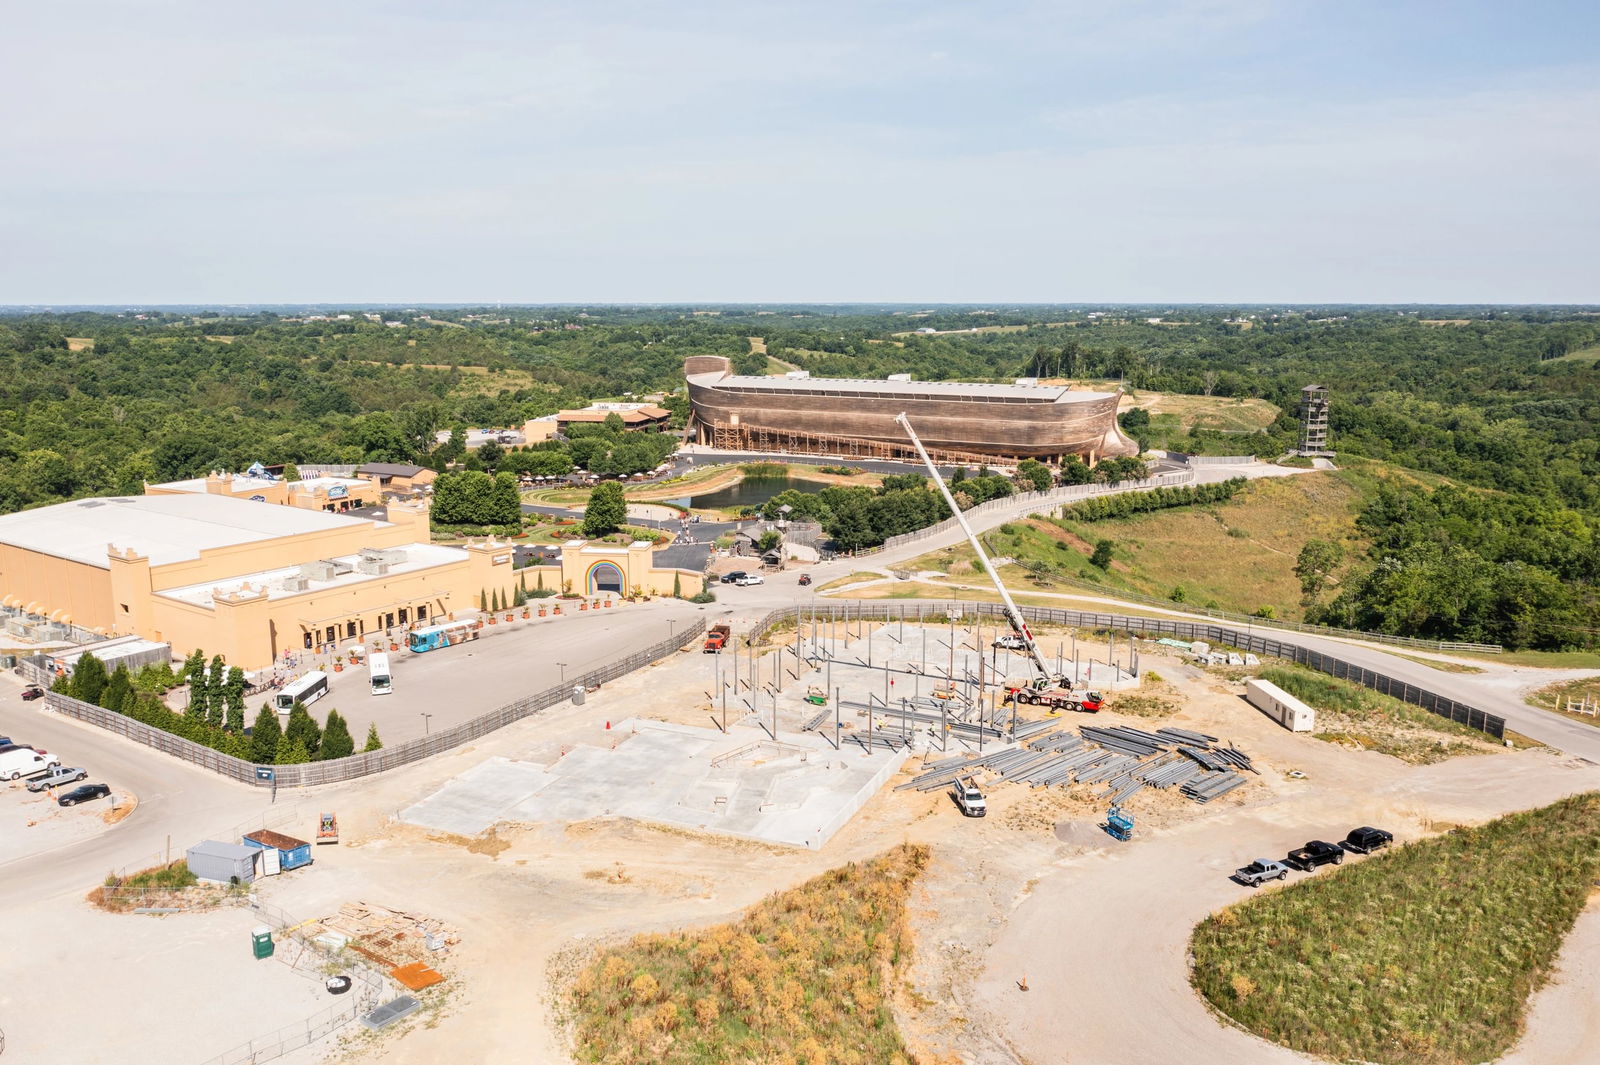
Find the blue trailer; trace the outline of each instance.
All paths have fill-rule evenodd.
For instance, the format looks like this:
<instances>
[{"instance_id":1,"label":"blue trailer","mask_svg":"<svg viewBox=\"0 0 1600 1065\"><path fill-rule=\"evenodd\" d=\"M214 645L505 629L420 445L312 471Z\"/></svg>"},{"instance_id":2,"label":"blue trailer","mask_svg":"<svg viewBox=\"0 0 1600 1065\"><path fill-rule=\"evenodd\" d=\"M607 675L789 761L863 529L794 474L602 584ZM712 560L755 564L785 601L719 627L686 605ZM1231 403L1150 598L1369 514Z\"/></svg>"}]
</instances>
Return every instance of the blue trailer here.
<instances>
[{"instance_id":1,"label":"blue trailer","mask_svg":"<svg viewBox=\"0 0 1600 1065\"><path fill-rule=\"evenodd\" d=\"M269 830L259 830L242 836L243 846L276 852L278 860L278 868L283 872L313 863L312 846L309 842L300 840Z\"/></svg>"}]
</instances>

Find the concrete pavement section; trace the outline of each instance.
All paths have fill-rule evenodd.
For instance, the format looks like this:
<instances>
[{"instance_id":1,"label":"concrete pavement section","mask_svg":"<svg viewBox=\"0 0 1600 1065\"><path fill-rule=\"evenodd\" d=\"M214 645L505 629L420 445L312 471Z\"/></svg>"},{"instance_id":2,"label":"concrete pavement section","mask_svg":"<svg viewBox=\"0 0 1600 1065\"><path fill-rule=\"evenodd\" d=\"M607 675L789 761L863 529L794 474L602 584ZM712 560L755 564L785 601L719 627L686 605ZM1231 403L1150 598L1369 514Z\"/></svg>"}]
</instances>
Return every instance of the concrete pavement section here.
<instances>
[{"instance_id":1,"label":"concrete pavement section","mask_svg":"<svg viewBox=\"0 0 1600 1065\"><path fill-rule=\"evenodd\" d=\"M612 729L617 738L611 749L582 745L548 765L492 757L399 814L407 823L464 836L477 836L498 823L578 822L598 817L626 817L786 845L821 848L899 767L906 754L879 751L869 755L851 746L838 751L816 735L795 736L776 743L757 738L748 729L727 736L714 729L630 719Z\"/></svg>"}]
</instances>

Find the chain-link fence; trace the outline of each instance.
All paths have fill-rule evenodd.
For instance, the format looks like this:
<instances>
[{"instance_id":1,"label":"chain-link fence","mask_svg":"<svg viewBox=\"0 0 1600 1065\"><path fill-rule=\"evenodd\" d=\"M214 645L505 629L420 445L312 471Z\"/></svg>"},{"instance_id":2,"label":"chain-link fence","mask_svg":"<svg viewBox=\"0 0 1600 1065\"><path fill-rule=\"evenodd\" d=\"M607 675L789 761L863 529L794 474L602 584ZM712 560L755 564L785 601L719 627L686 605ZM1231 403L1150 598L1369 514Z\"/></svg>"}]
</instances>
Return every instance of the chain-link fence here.
<instances>
[{"instance_id":1,"label":"chain-link fence","mask_svg":"<svg viewBox=\"0 0 1600 1065\"><path fill-rule=\"evenodd\" d=\"M261 1065L318 1042L394 995L397 988L380 973L363 963L333 956L314 941L295 931L303 923L281 909L251 896L249 906L279 935L273 957L301 975L321 981L332 962L338 973L351 978L351 990L335 1004L304 1019L250 1040L206 1061L202 1065Z\"/></svg>"},{"instance_id":2,"label":"chain-link fence","mask_svg":"<svg viewBox=\"0 0 1600 1065\"><path fill-rule=\"evenodd\" d=\"M1221 625L1177 620L1032 607L1018 608L1027 621L1098 630L1115 630L1138 634L1157 634L1233 647L1252 653L1284 658L1422 708L1499 739L1504 737L1505 721L1499 717L1411 683L1293 643ZM753 627L748 638L755 640L777 624L815 616L846 620L900 620L926 622L978 615L1004 617L1004 605L990 602L928 602L918 604L858 602L783 608L767 615Z\"/></svg>"}]
</instances>

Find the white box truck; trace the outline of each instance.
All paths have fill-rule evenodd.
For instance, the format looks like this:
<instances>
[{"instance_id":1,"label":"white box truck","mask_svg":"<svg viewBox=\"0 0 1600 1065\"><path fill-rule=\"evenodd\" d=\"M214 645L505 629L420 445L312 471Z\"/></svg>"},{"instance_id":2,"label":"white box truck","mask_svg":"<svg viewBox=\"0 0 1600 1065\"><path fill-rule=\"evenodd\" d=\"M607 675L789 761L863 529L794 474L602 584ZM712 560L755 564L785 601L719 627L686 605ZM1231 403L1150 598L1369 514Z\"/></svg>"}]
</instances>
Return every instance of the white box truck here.
<instances>
[{"instance_id":1,"label":"white box truck","mask_svg":"<svg viewBox=\"0 0 1600 1065\"><path fill-rule=\"evenodd\" d=\"M0 779L13 781L45 772L62 764L57 756L27 747L20 747L0 753Z\"/></svg>"},{"instance_id":2,"label":"white box truck","mask_svg":"<svg viewBox=\"0 0 1600 1065\"><path fill-rule=\"evenodd\" d=\"M1274 684L1257 678L1246 680L1246 699L1270 718L1292 732L1313 732L1315 727L1315 714L1314 709Z\"/></svg>"}]
</instances>

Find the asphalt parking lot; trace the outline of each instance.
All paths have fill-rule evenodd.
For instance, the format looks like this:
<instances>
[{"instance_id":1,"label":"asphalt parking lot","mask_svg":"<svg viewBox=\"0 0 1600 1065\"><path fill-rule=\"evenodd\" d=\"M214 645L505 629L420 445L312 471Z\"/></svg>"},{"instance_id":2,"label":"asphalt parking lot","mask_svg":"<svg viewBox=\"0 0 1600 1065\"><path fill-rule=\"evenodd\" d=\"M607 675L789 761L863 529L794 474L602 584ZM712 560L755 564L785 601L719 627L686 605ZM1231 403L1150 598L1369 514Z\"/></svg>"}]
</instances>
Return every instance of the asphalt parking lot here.
<instances>
[{"instance_id":1,"label":"asphalt parking lot","mask_svg":"<svg viewBox=\"0 0 1600 1065\"><path fill-rule=\"evenodd\" d=\"M347 719L358 749L364 742L369 723L376 723L385 744L395 744L458 724L522 698L582 675L586 671L682 632L703 614L704 608L680 600L654 599L646 603L619 603L612 608L521 620L484 627L477 641L418 654L403 649L389 653L394 689L389 695L371 695L365 665L330 674L330 692L310 707L320 723L333 708Z\"/></svg>"}]
</instances>

